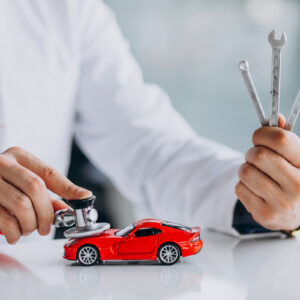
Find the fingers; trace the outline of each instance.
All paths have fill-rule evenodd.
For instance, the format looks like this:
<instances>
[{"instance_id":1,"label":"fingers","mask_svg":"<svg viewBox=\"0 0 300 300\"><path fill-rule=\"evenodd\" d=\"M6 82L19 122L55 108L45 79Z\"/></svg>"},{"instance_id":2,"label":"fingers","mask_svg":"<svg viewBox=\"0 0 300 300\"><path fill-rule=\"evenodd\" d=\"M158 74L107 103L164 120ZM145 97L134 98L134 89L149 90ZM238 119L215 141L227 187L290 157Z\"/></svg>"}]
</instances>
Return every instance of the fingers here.
<instances>
[{"instance_id":1,"label":"fingers","mask_svg":"<svg viewBox=\"0 0 300 300\"><path fill-rule=\"evenodd\" d=\"M68 209L73 209L68 205L64 202L64 201L56 199L51 199L54 212L55 212L59 210ZM55 224L55 219L53 219L53 224Z\"/></svg>"},{"instance_id":2,"label":"fingers","mask_svg":"<svg viewBox=\"0 0 300 300\"><path fill-rule=\"evenodd\" d=\"M21 236L21 232L17 219L9 213L9 211L3 207L0 206L0 229L5 237L8 243L10 244L14 244L18 241Z\"/></svg>"},{"instance_id":3,"label":"fingers","mask_svg":"<svg viewBox=\"0 0 300 300\"><path fill-rule=\"evenodd\" d=\"M246 162L241 167L239 171L240 182L236 185L236 191L237 195L246 208L251 214L255 220L263 226L272 230L286 230L293 229L299 226L300 220L300 158L299 154L300 144L300 139L293 133L284 129L285 121L283 115L280 115L278 121L278 127L273 127L265 126L255 131L252 138L254 146L248 150L245 156Z\"/></svg>"},{"instance_id":4,"label":"fingers","mask_svg":"<svg viewBox=\"0 0 300 300\"><path fill-rule=\"evenodd\" d=\"M242 183L250 190L256 195L268 202L272 202L276 207L276 204L281 202L283 197L283 193L277 183L268 176L249 163L244 163L239 170L239 177Z\"/></svg>"},{"instance_id":5,"label":"fingers","mask_svg":"<svg viewBox=\"0 0 300 300\"><path fill-rule=\"evenodd\" d=\"M277 226L274 224L275 220L275 215L273 212L272 208L268 206L266 202L261 198L250 190L240 181L235 188L236 194L239 200L242 202L246 209L251 215L255 221L262 225L262 226L271 230L278 230Z\"/></svg>"},{"instance_id":6,"label":"fingers","mask_svg":"<svg viewBox=\"0 0 300 300\"><path fill-rule=\"evenodd\" d=\"M30 170L41 178L42 178L46 185L48 189L62 197L66 199L79 199L86 198L92 196L92 193L89 191L77 186L56 170L49 166L33 155L23 149L17 147L13 147L4 152L8 155L11 155L21 165L26 168Z\"/></svg>"},{"instance_id":7,"label":"fingers","mask_svg":"<svg viewBox=\"0 0 300 300\"><path fill-rule=\"evenodd\" d=\"M264 146L276 152L282 156L292 164L297 167L300 167L300 157L299 153L300 145L300 141L299 137L292 132L280 128L274 127L265 127L258 128L254 133L252 138L254 146Z\"/></svg>"},{"instance_id":8,"label":"fingers","mask_svg":"<svg viewBox=\"0 0 300 300\"><path fill-rule=\"evenodd\" d=\"M23 193L13 186L6 182L0 179L0 191L1 189L0 198L0 205L10 212L10 214L16 217L20 225L22 234L25 235L29 234L34 231L37 227L37 220L35 212L33 208L31 200Z\"/></svg>"},{"instance_id":9,"label":"fingers","mask_svg":"<svg viewBox=\"0 0 300 300\"><path fill-rule=\"evenodd\" d=\"M71 209L71 207L61 200L55 199L50 200L52 201L52 204L54 212L59 211L57 210L67 209Z\"/></svg>"},{"instance_id":10,"label":"fingers","mask_svg":"<svg viewBox=\"0 0 300 300\"><path fill-rule=\"evenodd\" d=\"M46 186L43 180L31 171L16 163L13 163L11 167L3 169L1 172L2 177L8 182L12 184L25 194L23 197L27 196L28 199L23 201L31 201L33 208L27 208L32 210L31 215L36 215L38 223L38 230L41 235L47 235L50 231L54 216L52 204L50 199L48 193ZM21 222L21 226L23 230L23 222ZM18 197L22 197L19 194ZM16 214L20 212L15 212Z\"/></svg>"},{"instance_id":11,"label":"fingers","mask_svg":"<svg viewBox=\"0 0 300 300\"><path fill-rule=\"evenodd\" d=\"M266 174L276 182L281 188L285 190L289 190L293 187L295 180L300 177L300 171L292 165L280 155L273 151L268 148L260 146L256 146L251 148L247 151L245 156L246 162L254 166L261 171Z\"/></svg>"},{"instance_id":12,"label":"fingers","mask_svg":"<svg viewBox=\"0 0 300 300\"><path fill-rule=\"evenodd\" d=\"M60 173L23 149L17 147L13 147L0 154L0 203L2 215L5 224L9 221L12 225L7 228L0 222L1 230L8 238L9 242L17 241L18 235L27 235L37 229L41 235L47 235L50 231L50 227L54 219L54 211L70 207L60 200L51 200L48 194L48 188L57 194L67 199L75 199L86 198L92 195L92 193L75 185ZM18 231L15 225L13 224L17 224Z\"/></svg>"}]
</instances>

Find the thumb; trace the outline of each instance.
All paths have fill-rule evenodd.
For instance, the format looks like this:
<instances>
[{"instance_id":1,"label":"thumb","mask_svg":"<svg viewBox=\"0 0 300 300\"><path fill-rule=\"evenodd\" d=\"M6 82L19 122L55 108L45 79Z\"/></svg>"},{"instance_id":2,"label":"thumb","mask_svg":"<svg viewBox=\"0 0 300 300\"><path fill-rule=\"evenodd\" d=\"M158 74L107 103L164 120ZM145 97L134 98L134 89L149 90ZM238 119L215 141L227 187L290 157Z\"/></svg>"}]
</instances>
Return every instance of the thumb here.
<instances>
[{"instance_id":1,"label":"thumb","mask_svg":"<svg viewBox=\"0 0 300 300\"><path fill-rule=\"evenodd\" d=\"M25 150L20 148L12 150L6 154L12 156L16 159L19 164L37 174L45 183L48 189L58 195L68 200L71 199L80 199L87 198L92 196L92 192L82 188L74 184L62 174L58 171L51 167L46 164L38 158L33 155Z\"/></svg>"},{"instance_id":2,"label":"thumb","mask_svg":"<svg viewBox=\"0 0 300 300\"><path fill-rule=\"evenodd\" d=\"M280 113L278 117L278 127L280 128L284 128L286 121L286 120L283 114Z\"/></svg>"}]
</instances>

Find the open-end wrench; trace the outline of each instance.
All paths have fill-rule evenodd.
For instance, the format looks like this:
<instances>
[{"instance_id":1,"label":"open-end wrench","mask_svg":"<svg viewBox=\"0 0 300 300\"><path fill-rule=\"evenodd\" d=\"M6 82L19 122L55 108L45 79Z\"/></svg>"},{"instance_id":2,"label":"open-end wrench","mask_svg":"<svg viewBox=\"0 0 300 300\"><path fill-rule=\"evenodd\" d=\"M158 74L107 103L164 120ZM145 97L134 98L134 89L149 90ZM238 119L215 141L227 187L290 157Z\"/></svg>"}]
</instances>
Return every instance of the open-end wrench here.
<instances>
[{"instance_id":1,"label":"open-end wrench","mask_svg":"<svg viewBox=\"0 0 300 300\"><path fill-rule=\"evenodd\" d=\"M262 126L268 126L268 122L267 122L263 108L259 99L258 93L257 92L250 74L249 67L249 63L246 61L240 61L238 65L238 67L244 80L246 86L253 104L256 110L256 112L258 116Z\"/></svg>"},{"instance_id":2,"label":"open-end wrench","mask_svg":"<svg viewBox=\"0 0 300 300\"><path fill-rule=\"evenodd\" d=\"M280 99L280 78L281 56L281 47L285 44L287 39L285 33L283 33L280 40L275 39L275 32L274 30L268 35L268 40L272 48L272 59L271 82L271 101L270 124L272 126L278 126L278 118Z\"/></svg>"}]
</instances>

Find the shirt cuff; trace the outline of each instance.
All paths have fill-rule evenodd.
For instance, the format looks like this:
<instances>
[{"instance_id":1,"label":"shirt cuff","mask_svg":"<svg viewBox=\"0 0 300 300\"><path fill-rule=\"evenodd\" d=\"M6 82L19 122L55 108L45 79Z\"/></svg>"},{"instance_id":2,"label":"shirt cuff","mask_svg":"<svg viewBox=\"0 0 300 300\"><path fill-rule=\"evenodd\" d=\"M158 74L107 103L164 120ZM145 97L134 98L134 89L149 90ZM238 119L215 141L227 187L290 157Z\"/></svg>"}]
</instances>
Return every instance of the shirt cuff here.
<instances>
[{"instance_id":1,"label":"shirt cuff","mask_svg":"<svg viewBox=\"0 0 300 300\"><path fill-rule=\"evenodd\" d=\"M254 220L249 212L248 212L240 201L241 200L237 200L237 201L234 208L233 219L232 227L240 234L243 235L247 234L266 233L270 233L275 232L265 228L258 223Z\"/></svg>"}]
</instances>

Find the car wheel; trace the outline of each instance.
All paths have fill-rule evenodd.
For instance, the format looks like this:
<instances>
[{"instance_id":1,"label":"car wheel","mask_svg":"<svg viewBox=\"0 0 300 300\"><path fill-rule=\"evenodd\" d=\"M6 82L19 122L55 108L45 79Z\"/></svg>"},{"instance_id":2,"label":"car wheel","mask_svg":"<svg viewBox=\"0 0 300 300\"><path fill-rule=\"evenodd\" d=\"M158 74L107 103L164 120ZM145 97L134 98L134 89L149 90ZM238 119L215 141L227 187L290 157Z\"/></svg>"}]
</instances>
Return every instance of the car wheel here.
<instances>
[{"instance_id":1,"label":"car wheel","mask_svg":"<svg viewBox=\"0 0 300 300\"><path fill-rule=\"evenodd\" d=\"M158 250L158 258L161 263L167 265L171 265L175 263L179 260L180 256L180 250L178 246L172 243L166 243L162 245L161 245L159 249Z\"/></svg>"},{"instance_id":2,"label":"car wheel","mask_svg":"<svg viewBox=\"0 0 300 300\"><path fill-rule=\"evenodd\" d=\"M85 245L81 247L80 247L77 254L77 258L80 264L83 265L88 266L96 264L99 260L99 253L98 249L94 246L90 245Z\"/></svg>"}]
</instances>

